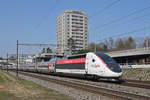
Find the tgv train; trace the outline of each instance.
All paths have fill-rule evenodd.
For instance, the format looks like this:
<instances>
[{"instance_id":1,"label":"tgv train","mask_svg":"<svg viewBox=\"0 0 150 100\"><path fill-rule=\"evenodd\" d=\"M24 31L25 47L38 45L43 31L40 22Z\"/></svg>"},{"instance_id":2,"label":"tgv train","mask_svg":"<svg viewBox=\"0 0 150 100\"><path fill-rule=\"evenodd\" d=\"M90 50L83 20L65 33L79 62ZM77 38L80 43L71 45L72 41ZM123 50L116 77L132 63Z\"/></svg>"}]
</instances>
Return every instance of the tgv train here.
<instances>
[{"instance_id":1,"label":"tgv train","mask_svg":"<svg viewBox=\"0 0 150 100\"><path fill-rule=\"evenodd\" d=\"M95 79L104 78L115 79L119 79L119 78L122 74L122 70L121 68L112 58L105 54L100 52L92 53L94 52L89 52L89 53L77 55L71 56L61 59L56 58L52 59L48 62L41 63L35 64L26 65L20 66L19 70L28 71L36 72L47 73L67 74L70 75L76 75L88 77L91 77Z\"/></svg>"}]
</instances>

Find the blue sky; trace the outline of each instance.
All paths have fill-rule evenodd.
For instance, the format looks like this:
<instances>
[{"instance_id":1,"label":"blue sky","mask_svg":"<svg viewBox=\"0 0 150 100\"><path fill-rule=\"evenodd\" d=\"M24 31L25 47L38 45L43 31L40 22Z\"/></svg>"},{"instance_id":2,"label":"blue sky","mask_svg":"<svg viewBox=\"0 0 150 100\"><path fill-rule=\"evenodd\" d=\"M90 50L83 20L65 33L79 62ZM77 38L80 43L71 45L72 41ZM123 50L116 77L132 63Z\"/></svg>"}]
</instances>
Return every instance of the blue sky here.
<instances>
[{"instance_id":1,"label":"blue sky","mask_svg":"<svg viewBox=\"0 0 150 100\"><path fill-rule=\"evenodd\" d=\"M102 27L103 25L112 21L118 19L131 13L137 10L139 10L150 6L150 0L121 0L109 8L100 13L101 10L116 0L0 0L0 56L5 56L7 52L10 53L15 53L16 51L16 40L18 40L23 43L25 42L28 43L46 43L55 44L56 42L56 17L58 16L66 9L80 10L84 11L86 15L90 16L89 19L89 42L93 42L96 41L96 42L105 40L104 39L104 38L108 38L115 35L132 31L138 29L146 27L149 27L149 29L145 29L145 30L134 33L127 33L126 35L119 36L121 37L133 36L135 38L150 36L150 12L150 8L148 8L138 13L133 14L132 16L126 17L117 22L111 24L104 27ZM29 52L31 47L27 47ZM117 37L113 37L115 38L119 38L119 37L118 35Z\"/></svg>"}]
</instances>

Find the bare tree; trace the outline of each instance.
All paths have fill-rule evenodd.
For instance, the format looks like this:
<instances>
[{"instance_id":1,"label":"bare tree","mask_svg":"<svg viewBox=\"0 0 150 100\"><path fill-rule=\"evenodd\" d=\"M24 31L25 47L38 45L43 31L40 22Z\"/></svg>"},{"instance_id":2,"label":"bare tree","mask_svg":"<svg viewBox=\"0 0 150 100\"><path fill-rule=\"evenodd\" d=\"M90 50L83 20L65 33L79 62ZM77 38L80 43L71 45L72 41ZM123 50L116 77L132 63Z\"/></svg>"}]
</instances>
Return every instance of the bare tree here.
<instances>
[{"instance_id":1,"label":"bare tree","mask_svg":"<svg viewBox=\"0 0 150 100\"><path fill-rule=\"evenodd\" d=\"M97 45L93 42L91 43L89 43L88 48L89 51L93 52L95 49L95 45L97 47ZM97 49L98 48L96 48L96 49Z\"/></svg>"},{"instance_id":2,"label":"bare tree","mask_svg":"<svg viewBox=\"0 0 150 100\"><path fill-rule=\"evenodd\" d=\"M124 43L124 41L120 38L121 39L117 39L115 43L116 49L117 50L123 50L125 48Z\"/></svg>"},{"instance_id":3,"label":"bare tree","mask_svg":"<svg viewBox=\"0 0 150 100\"><path fill-rule=\"evenodd\" d=\"M99 44L99 51L104 52L108 51L108 47L106 43L102 42L100 43Z\"/></svg>"},{"instance_id":4,"label":"bare tree","mask_svg":"<svg viewBox=\"0 0 150 100\"><path fill-rule=\"evenodd\" d=\"M143 43L143 47L150 47L150 38L148 37L146 37Z\"/></svg>"},{"instance_id":5,"label":"bare tree","mask_svg":"<svg viewBox=\"0 0 150 100\"><path fill-rule=\"evenodd\" d=\"M127 49L132 49L136 48L136 44L134 39L132 37L128 37L128 39L126 39L124 45L126 50Z\"/></svg>"}]
</instances>

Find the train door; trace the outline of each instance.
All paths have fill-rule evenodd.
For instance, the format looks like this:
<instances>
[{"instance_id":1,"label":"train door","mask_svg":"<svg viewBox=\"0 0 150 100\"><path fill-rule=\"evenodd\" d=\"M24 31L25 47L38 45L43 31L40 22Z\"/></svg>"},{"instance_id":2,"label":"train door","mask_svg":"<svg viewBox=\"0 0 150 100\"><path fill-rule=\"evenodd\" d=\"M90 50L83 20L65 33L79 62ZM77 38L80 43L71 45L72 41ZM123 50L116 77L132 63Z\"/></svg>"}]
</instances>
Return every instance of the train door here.
<instances>
[{"instance_id":1,"label":"train door","mask_svg":"<svg viewBox=\"0 0 150 100\"><path fill-rule=\"evenodd\" d=\"M85 68L85 73L88 74L88 70L89 62L88 63L89 59L88 54L86 55Z\"/></svg>"},{"instance_id":2,"label":"train door","mask_svg":"<svg viewBox=\"0 0 150 100\"><path fill-rule=\"evenodd\" d=\"M92 53L87 53L86 62L86 68L85 68L88 73L86 74L95 74L95 72L93 68L94 64L93 66L92 60L93 56Z\"/></svg>"},{"instance_id":3,"label":"train door","mask_svg":"<svg viewBox=\"0 0 150 100\"><path fill-rule=\"evenodd\" d=\"M91 53L87 53L86 67L86 68L88 72L88 74L95 75L103 76L104 72L104 70L102 66L101 67L101 63L95 54Z\"/></svg>"}]
</instances>

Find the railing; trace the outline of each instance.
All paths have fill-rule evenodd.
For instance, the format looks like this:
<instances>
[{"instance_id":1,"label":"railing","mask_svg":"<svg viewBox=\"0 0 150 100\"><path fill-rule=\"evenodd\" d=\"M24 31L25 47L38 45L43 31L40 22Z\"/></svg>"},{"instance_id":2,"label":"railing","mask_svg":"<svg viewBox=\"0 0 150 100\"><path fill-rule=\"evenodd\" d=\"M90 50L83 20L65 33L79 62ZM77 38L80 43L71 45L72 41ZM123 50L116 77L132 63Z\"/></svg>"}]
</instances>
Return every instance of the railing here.
<instances>
[{"instance_id":1,"label":"railing","mask_svg":"<svg viewBox=\"0 0 150 100\"><path fill-rule=\"evenodd\" d=\"M121 68L124 68L122 69L127 68L150 68L150 63L143 64L139 63L141 64L136 63L138 64L131 64L128 63L124 64L120 64Z\"/></svg>"}]
</instances>

